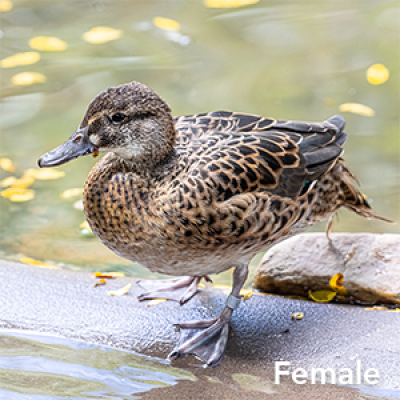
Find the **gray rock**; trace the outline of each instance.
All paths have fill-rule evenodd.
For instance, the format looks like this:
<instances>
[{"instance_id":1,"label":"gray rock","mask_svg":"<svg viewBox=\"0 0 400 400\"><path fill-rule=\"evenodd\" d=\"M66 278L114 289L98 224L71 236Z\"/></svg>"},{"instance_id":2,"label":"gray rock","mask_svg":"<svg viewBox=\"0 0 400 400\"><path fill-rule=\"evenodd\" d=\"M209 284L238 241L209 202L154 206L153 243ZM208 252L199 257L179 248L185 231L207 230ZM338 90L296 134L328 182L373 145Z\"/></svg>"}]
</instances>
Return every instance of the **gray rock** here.
<instances>
[{"instance_id":1,"label":"gray rock","mask_svg":"<svg viewBox=\"0 0 400 400\"><path fill-rule=\"evenodd\" d=\"M374 304L382 303L395 304L400 304L400 235L388 234L369 234L365 233L357 234L340 233L331 235L331 243L323 233L310 233L294 237L275 246L265 254L257 268L255 275L255 287L271 293L290 294L307 296L309 290L330 290L329 283L330 278L338 273L342 273L344 277L343 285L349 294L346 300L353 299L363 303Z\"/></svg>"}]
</instances>

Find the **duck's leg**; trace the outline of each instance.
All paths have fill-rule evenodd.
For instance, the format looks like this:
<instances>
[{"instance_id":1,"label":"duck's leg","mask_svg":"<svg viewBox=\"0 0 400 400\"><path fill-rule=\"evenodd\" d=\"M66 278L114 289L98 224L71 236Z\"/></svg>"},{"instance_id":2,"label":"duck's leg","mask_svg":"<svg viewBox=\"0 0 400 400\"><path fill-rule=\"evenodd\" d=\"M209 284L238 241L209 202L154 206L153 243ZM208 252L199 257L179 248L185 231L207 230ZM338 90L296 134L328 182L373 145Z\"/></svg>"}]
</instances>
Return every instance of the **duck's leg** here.
<instances>
[{"instance_id":1,"label":"duck's leg","mask_svg":"<svg viewBox=\"0 0 400 400\"><path fill-rule=\"evenodd\" d=\"M226 300L226 304L219 317L213 320L197 321L186 323L177 324L176 326L181 333L178 345L175 349L169 356L170 359L176 359L182 356L191 354L200 358L205 362L205 366L216 366L223 358L228 338L230 321L233 311L239 307L241 299L239 293L248 275L248 266L238 265L234 271L233 280L233 288L231 293Z\"/></svg>"},{"instance_id":2,"label":"duck's leg","mask_svg":"<svg viewBox=\"0 0 400 400\"><path fill-rule=\"evenodd\" d=\"M187 276L178 278L162 280L138 280L136 283L141 287L148 291L138 296L140 301L158 298L164 298L170 300L178 301L182 305L196 294L198 285L203 277L207 281L211 282L211 279L207 276Z\"/></svg>"}]
</instances>

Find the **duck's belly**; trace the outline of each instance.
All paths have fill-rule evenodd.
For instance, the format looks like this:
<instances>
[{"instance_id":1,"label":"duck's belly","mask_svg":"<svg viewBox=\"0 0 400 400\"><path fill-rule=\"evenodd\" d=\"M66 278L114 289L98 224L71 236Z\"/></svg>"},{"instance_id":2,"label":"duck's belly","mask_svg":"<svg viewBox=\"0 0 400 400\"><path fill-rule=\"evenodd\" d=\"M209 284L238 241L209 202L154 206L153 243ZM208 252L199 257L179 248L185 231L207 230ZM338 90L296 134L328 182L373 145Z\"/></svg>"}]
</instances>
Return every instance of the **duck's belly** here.
<instances>
[{"instance_id":1,"label":"duck's belly","mask_svg":"<svg viewBox=\"0 0 400 400\"><path fill-rule=\"evenodd\" d=\"M215 249L199 248L192 246L178 246L173 243L159 239L155 241L149 240L145 242L140 240L124 244L103 241L101 237L98 238L110 249L120 256L130 260L139 263L151 271L168 275L177 276L187 275L194 276L214 274L218 274L230 268L237 263L248 263L256 252L247 250L241 245L223 245Z\"/></svg>"},{"instance_id":2,"label":"duck's belly","mask_svg":"<svg viewBox=\"0 0 400 400\"><path fill-rule=\"evenodd\" d=\"M103 244L120 256L142 265L151 271L168 275L177 276L187 275L192 276L198 276L214 274L218 274L230 268L238 263L248 264L253 257L261 251L265 251L273 245L304 231L316 222L325 219L328 215L317 218L306 218L293 225L287 234L283 234L269 241L250 240L237 243L223 243L217 246L201 247L188 243L184 245L178 244L170 239L166 239L160 236L156 237L139 238L131 232L126 231L122 234L120 229L116 229L112 232L108 232L106 237L94 229L95 233Z\"/></svg>"}]
</instances>

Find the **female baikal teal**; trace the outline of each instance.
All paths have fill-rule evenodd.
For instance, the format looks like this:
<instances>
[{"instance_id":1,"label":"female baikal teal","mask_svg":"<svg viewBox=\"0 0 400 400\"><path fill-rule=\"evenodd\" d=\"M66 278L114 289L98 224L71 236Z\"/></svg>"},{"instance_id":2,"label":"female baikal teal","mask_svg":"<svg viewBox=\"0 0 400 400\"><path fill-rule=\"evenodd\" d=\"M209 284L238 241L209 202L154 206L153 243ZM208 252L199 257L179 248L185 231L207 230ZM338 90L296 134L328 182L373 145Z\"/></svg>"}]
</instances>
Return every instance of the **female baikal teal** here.
<instances>
[{"instance_id":1,"label":"female baikal teal","mask_svg":"<svg viewBox=\"0 0 400 400\"><path fill-rule=\"evenodd\" d=\"M368 218L377 218L364 197L351 182L355 178L340 158L346 135L343 131L345 123L341 116L335 116L321 123L283 121L246 114L221 111L173 118L169 106L155 93L143 84L132 82L103 91L91 103L79 128L65 143L45 154L38 161L40 167L56 166L87 154L108 153L91 170L85 184L84 205L86 218L95 235L108 247L120 256L139 263L154 272L184 277L161 281L138 281L139 285L147 290L138 300L161 297L179 301L181 305L195 295L200 280L234 267L233 288L219 317L215 319L179 324L181 333L179 343L169 357L173 359L192 353L211 366L219 363L225 351L232 313L240 304L239 293L247 277L249 262L255 254L282 240L306 229L316 222L331 216L342 206Z\"/></svg>"}]
</instances>

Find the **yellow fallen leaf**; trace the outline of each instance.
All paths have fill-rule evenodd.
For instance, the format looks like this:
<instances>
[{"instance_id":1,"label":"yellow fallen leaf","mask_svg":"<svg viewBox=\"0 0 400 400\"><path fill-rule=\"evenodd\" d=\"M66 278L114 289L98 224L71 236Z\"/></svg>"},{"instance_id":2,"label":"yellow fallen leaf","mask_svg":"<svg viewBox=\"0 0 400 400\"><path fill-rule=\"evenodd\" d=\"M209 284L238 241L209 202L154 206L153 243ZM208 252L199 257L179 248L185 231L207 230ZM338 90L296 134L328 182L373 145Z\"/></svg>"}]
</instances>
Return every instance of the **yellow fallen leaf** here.
<instances>
[{"instance_id":1,"label":"yellow fallen leaf","mask_svg":"<svg viewBox=\"0 0 400 400\"><path fill-rule=\"evenodd\" d=\"M107 294L111 296L119 296L126 295L131 287L133 285L130 283L128 284L122 288L114 291L107 291Z\"/></svg>"},{"instance_id":2,"label":"yellow fallen leaf","mask_svg":"<svg viewBox=\"0 0 400 400\"><path fill-rule=\"evenodd\" d=\"M0 158L0 167L4 170L8 172L13 172L15 171L15 167L13 165L12 161L8 158Z\"/></svg>"},{"instance_id":3,"label":"yellow fallen leaf","mask_svg":"<svg viewBox=\"0 0 400 400\"><path fill-rule=\"evenodd\" d=\"M98 287L96 286L104 285L106 284L106 280L105 279L101 279L97 281L93 284L93 287Z\"/></svg>"},{"instance_id":4,"label":"yellow fallen leaf","mask_svg":"<svg viewBox=\"0 0 400 400\"><path fill-rule=\"evenodd\" d=\"M167 299L161 298L158 298L150 300L147 304L148 307L156 305L164 302L168 300Z\"/></svg>"},{"instance_id":5,"label":"yellow fallen leaf","mask_svg":"<svg viewBox=\"0 0 400 400\"><path fill-rule=\"evenodd\" d=\"M84 33L82 37L84 41L94 44L101 44L118 39L123 36L123 31L119 30L109 27L100 26L92 28L90 31Z\"/></svg>"},{"instance_id":6,"label":"yellow fallen leaf","mask_svg":"<svg viewBox=\"0 0 400 400\"><path fill-rule=\"evenodd\" d=\"M30 189L22 188L9 188L1 192L1 196L9 199L10 201L15 202L23 202L31 200L35 197L35 193L34 190Z\"/></svg>"},{"instance_id":7,"label":"yellow fallen leaf","mask_svg":"<svg viewBox=\"0 0 400 400\"><path fill-rule=\"evenodd\" d=\"M10 11L13 7L13 5L11 1L9 0L0 0L0 12L6 12Z\"/></svg>"},{"instance_id":8,"label":"yellow fallen leaf","mask_svg":"<svg viewBox=\"0 0 400 400\"><path fill-rule=\"evenodd\" d=\"M0 182L0 187L6 187L11 186L11 184L15 182L17 179L16 177L12 176L6 178Z\"/></svg>"},{"instance_id":9,"label":"yellow fallen leaf","mask_svg":"<svg viewBox=\"0 0 400 400\"><path fill-rule=\"evenodd\" d=\"M175 31L179 31L180 27L180 23L176 21L168 18L160 17L155 17L153 20L153 24L157 27L164 30Z\"/></svg>"},{"instance_id":10,"label":"yellow fallen leaf","mask_svg":"<svg viewBox=\"0 0 400 400\"><path fill-rule=\"evenodd\" d=\"M49 180L58 179L65 176L65 172L52 168L40 169L30 168L25 171L24 175L30 176L33 177L38 180Z\"/></svg>"},{"instance_id":11,"label":"yellow fallen leaf","mask_svg":"<svg viewBox=\"0 0 400 400\"><path fill-rule=\"evenodd\" d=\"M81 196L83 193L83 188L72 188L67 190L66 190L60 194L60 197L66 199L77 196Z\"/></svg>"},{"instance_id":12,"label":"yellow fallen leaf","mask_svg":"<svg viewBox=\"0 0 400 400\"><path fill-rule=\"evenodd\" d=\"M394 309L388 309L388 312L400 312L400 308L396 308Z\"/></svg>"},{"instance_id":13,"label":"yellow fallen leaf","mask_svg":"<svg viewBox=\"0 0 400 400\"><path fill-rule=\"evenodd\" d=\"M109 278L124 277L126 273L117 271L118 272L96 272L94 273L95 277Z\"/></svg>"},{"instance_id":14,"label":"yellow fallen leaf","mask_svg":"<svg viewBox=\"0 0 400 400\"><path fill-rule=\"evenodd\" d=\"M336 292L338 295L343 296L347 296L348 294L347 290L343 287L343 283L344 279L343 275L340 273L339 273L335 275L330 279L329 284L332 290Z\"/></svg>"},{"instance_id":15,"label":"yellow fallen leaf","mask_svg":"<svg viewBox=\"0 0 400 400\"><path fill-rule=\"evenodd\" d=\"M373 307L367 307L363 309L368 310L381 311L388 310L388 308L384 306L375 306Z\"/></svg>"},{"instance_id":16,"label":"yellow fallen leaf","mask_svg":"<svg viewBox=\"0 0 400 400\"><path fill-rule=\"evenodd\" d=\"M244 302L245 301L251 298L253 294L254 293L252 289L241 289L239 295L239 296L243 297Z\"/></svg>"},{"instance_id":17,"label":"yellow fallen leaf","mask_svg":"<svg viewBox=\"0 0 400 400\"><path fill-rule=\"evenodd\" d=\"M29 46L34 49L44 51L64 51L68 46L66 42L62 40L57 37L42 36L38 36L29 40Z\"/></svg>"},{"instance_id":18,"label":"yellow fallen leaf","mask_svg":"<svg viewBox=\"0 0 400 400\"><path fill-rule=\"evenodd\" d=\"M329 290L324 290L312 292L311 293L311 289L308 293L308 297L312 300L319 303L327 303L331 301L335 298L336 294L336 292L328 291Z\"/></svg>"},{"instance_id":19,"label":"yellow fallen leaf","mask_svg":"<svg viewBox=\"0 0 400 400\"><path fill-rule=\"evenodd\" d=\"M304 313L302 312L296 312L292 314L291 317L294 320L299 320L303 319L304 315Z\"/></svg>"},{"instance_id":20,"label":"yellow fallen leaf","mask_svg":"<svg viewBox=\"0 0 400 400\"><path fill-rule=\"evenodd\" d=\"M46 77L42 74L37 72L23 72L12 76L11 81L14 85L24 86L31 85L37 83L43 83L46 81Z\"/></svg>"},{"instance_id":21,"label":"yellow fallen leaf","mask_svg":"<svg viewBox=\"0 0 400 400\"><path fill-rule=\"evenodd\" d=\"M39 61L40 59L40 54L37 52L25 52L23 53L18 53L11 56L5 58L0 61L0 67L3 68L10 68L23 65L28 65L33 64Z\"/></svg>"},{"instance_id":22,"label":"yellow fallen leaf","mask_svg":"<svg viewBox=\"0 0 400 400\"><path fill-rule=\"evenodd\" d=\"M344 103L339 106L339 111L342 112L349 112L357 114L364 116L373 116L375 115L375 111L371 108L362 104L356 103Z\"/></svg>"},{"instance_id":23,"label":"yellow fallen leaf","mask_svg":"<svg viewBox=\"0 0 400 400\"><path fill-rule=\"evenodd\" d=\"M12 184L6 186L10 186L13 188L26 188L35 182L35 178L24 174L20 179L16 179L15 177L9 177L11 178L15 178L11 181L11 179L8 182L6 178L2 183L7 183L12 182L10 183Z\"/></svg>"},{"instance_id":24,"label":"yellow fallen leaf","mask_svg":"<svg viewBox=\"0 0 400 400\"><path fill-rule=\"evenodd\" d=\"M235 8L244 6L258 3L261 0L205 0L204 3L205 7L210 8Z\"/></svg>"},{"instance_id":25,"label":"yellow fallen leaf","mask_svg":"<svg viewBox=\"0 0 400 400\"><path fill-rule=\"evenodd\" d=\"M389 77L389 70L382 64L375 64L373 65L367 69L367 73L366 74L368 82L374 85L378 85L383 83L387 81Z\"/></svg>"},{"instance_id":26,"label":"yellow fallen leaf","mask_svg":"<svg viewBox=\"0 0 400 400\"><path fill-rule=\"evenodd\" d=\"M28 257L23 257L19 260L23 263L32 265L37 266L43 268L59 269L61 268L55 265L39 261L33 259Z\"/></svg>"}]
</instances>

